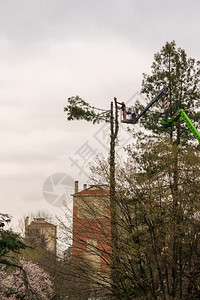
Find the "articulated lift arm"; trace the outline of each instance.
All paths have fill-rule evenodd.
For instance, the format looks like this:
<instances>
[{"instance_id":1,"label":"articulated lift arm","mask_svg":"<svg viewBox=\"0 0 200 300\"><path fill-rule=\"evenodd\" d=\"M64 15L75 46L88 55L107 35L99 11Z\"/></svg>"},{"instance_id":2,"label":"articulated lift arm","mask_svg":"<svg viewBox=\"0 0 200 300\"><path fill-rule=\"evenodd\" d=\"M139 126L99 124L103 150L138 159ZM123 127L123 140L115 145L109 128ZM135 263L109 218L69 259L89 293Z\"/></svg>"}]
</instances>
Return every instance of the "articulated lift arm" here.
<instances>
[{"instance_id":1,"label":"articulated lift arm","mask_svg":"<svg viewBox=\"0 0 200 300\"><path fill-rule=\"evenodd\" d=\"M129 120L130 121L126 123L129 123L136 124L141 117L147 112L152 105L158 101L161 97L165 96L167 99L168 95L168 88L167 86L163 88L152 100L143 110L140 114L133 119ZM167 107L165 107L165 119L167 119Z\"/></svg>"},{"instance_id":2,"label":"articulated lift arm","mask_svg":"<svg viewBox=\"0 0 200 300\"><path fill-rule=\"evenodd\" d=\"M127 123L136 124L141 117L147 112L152 105L158 101L161 97L165 96L164 118L163 120L162 118L161 124L165 126L163 127L169 127L174 126L177 124L176 123L181 116L183 120L184 120L188 127L195 137L199 142L200 144L200 134L191 121L183 109L179 109L177 113L171 118L168 121L168 88L166 85L156 96L143 110L138 116L134 115L131 119L127 119L122 121L123 123Z\"/></svg>"},{"instance_id":3,"label":"articulated lift arm","mask_svg":"<svg viewBox=\"0 0 200 300\"><path fill-rule=\"evenodd\" d=\"M176 124L176 123L181 116L183 120L184 120L190 130L193 134L194 136L199 142L200 144L200 134L191 121L183 109L179 109L177 113L170 119L168 120L163 120L162 118L161 124L165 126L165 127L169 127L177 125Z\"/></svg>"}]
</instances>

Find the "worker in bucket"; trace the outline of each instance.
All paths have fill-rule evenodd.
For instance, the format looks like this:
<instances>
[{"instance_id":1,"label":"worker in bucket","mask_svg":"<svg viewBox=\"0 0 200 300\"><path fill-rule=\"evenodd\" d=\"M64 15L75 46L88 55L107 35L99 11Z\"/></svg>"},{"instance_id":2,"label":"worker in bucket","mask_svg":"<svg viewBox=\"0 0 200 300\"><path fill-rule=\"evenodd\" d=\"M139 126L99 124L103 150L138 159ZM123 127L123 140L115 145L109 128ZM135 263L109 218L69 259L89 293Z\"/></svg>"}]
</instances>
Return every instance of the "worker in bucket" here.
<instances>
[{"instance_id":1,"label":"worker in bucket","mask_svg":"<svg viewBox=\"0 0 200 300\"><path fill-rule=\"evenodd\" d=\"M122 111L123 120L126 120L126 106L124 102L117 102L117 103L122 106L120 108Z\"/></svg>"}]
</instances>

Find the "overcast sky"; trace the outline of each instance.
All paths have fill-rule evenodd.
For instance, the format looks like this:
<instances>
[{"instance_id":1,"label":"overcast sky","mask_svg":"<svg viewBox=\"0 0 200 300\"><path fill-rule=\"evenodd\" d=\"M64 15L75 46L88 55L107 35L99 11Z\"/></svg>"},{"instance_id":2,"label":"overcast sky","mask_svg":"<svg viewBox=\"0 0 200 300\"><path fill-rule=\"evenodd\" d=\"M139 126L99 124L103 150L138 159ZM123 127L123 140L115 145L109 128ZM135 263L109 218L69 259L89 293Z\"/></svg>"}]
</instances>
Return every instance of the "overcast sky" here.
<instances>
[{"instance_id":1,"label":"overcast sky","mask_svg":"<svg viewBox=\"0 0 200 300\"><path fill-rule=\"evenodd\" d=\"M200 39L199 35L200 21L199 15L200 5L199 0L177 0L173 1L139 0L21 0L0 0L0 106L0 134L1 138L0 157L1 166L0 171L1 212L12 214L14 222L31 211L44 210L50 213L59 212L57 206L63 195L62 188L69 193L74 180L79 180L81 185L87 181L88 171L86 165L98 154L102 152L106 155L105 141L109 134L108 128L83 122L67 122L63 108L67 103L67 98L74 95L78 95L93 105L104 108L109 109L110 102L115 95L121 101L136 97L141 87L142 73L150 73L153 60L153 55L163 47L167 41L175 40L178 47L185 49L188 56L200 60ZM119 152L123 154L122 146L130 141L122 126ZM63 177L63 181L60 187L56 185ZM57 200L52 196L59 195ZM55 186L51 186L52 181Z\"/></svg>"}]
</instances>

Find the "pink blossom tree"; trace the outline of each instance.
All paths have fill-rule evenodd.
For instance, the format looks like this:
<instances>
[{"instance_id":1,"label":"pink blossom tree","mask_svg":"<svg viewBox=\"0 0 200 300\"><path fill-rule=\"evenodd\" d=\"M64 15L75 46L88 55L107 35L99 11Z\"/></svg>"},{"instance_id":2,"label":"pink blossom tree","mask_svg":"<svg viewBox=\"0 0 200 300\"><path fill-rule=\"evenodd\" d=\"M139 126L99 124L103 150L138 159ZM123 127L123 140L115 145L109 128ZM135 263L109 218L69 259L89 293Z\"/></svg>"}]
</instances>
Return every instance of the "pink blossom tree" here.
<instances>
[{"instance_id":1,"label":"pink blossom tree","mask_svg":"<svg viewBox=\"0 0 200 300\"><path fill-rule=\"evenodd\" d=\"M36 264L22 260L20 263L23 269L19 269L15 270L12 274L8 275L4 269L0 270L0 300L16 300L20 299L26 300L30 299L35 300L49 300L53 298L54 293L54 289L53 284L49 275L41 268Z\"/></svg>"}]
</instances>

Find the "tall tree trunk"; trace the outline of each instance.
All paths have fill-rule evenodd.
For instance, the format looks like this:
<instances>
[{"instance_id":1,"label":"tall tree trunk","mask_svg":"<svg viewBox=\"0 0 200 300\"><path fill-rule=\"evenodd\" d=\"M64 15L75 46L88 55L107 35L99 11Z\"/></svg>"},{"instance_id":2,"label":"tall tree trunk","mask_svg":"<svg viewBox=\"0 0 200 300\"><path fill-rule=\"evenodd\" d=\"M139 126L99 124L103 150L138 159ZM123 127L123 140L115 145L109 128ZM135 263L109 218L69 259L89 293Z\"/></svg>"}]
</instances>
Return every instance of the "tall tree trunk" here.
<instances>
[{"instance_id":1,"label":"tall tree trunk","mask_svg":"<svg viewBox=\"0 0 200 300\"><path fill-rule=\"evenodd\" d=\"M180 215L179 211L180 207L179 208L178 189L178 179L179 175L178 166L178 148L176 145L173 153L174 157L173 166L173 184L172 188L173 204L173 221L172 219L173 225L173 252L172 273L172 298L175 299L177 295L177 289L178 281L177 276L178 272L177 268L178 262L178 254L180 238L179 237L179 221Z\"/></svg>"},{"instance_id":2,"label":"tall tree trunk","mask_svg":"<svg viewBox=\"0 0 200 300\"><path fill-rule=\"evenodd\" d=\"M111 229L111 241L112 253L111 270L111 274L113 295L113 299L118 299L117 294L118 296L119 282L119 271L118 273L119 265L119 260L118 241L117 210L116 191L115 186L116 188L115 173L115 145L118 132L118 111L116 101L115 102L115 119L114 117L113 106L113 102L111 102L111 106L110 129L111 133L110 148L110 207Z\"/></svg>"}]
</instances>

